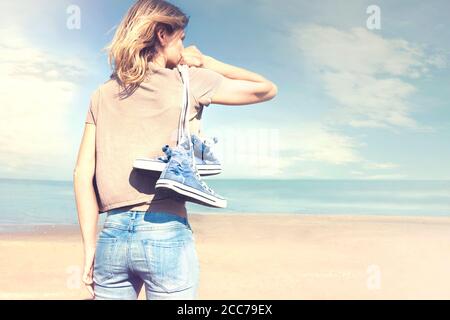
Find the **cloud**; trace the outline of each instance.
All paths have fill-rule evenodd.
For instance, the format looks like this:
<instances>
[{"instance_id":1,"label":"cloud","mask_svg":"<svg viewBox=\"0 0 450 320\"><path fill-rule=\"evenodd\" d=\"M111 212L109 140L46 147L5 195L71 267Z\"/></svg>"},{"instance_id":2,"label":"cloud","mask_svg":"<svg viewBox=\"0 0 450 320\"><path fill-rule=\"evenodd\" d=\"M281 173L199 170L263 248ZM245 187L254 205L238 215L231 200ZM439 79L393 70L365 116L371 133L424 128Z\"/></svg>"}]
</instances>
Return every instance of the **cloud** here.
<instances>
[{"instance_id":1,"label":"cloud","mask_svg":"<svg viewBox=\"0 0 450 320\"><path fill-rule=\"evenodd\" d=\"M392 169L397 168L400 166L397 164L388 162L386 163L367 163L365 167L369 169Z\"/></svg>"},{"instance_id":2,"label":"cloud","mask_svg":"<svg viewBox=\"0 0 450 320\"><path fill-rule=\"evenodd\" d=\"M260 128L242 128L236 129L228 127L220 127L216 126L208 132L208 136L214 136L218 138L218 143L215 147L215 152L225 169L227 178L253 178L257 177L262 178L280 177L283 174L282 169L285 165L286 159L280 157L280 144L282 140L280 129Z\"/></svg>"},{"instance_id":3,"label":"cloud","mask_svg":"<svg viewBox=\"0 0 450 320\"><path fill-rule=\"evenodd\" d=\"M354 138L347 136L329 128L322 124L316 123L300 125L299 130L288 133L289 137L285 140L290 141L289 145L284 143L283 147L285 150L293 148L297 155L293 160L302 161L308 161L319 162L338 165L359 162L363 161L363 159L356 149L365 145Z\"/></svg>"},{"instance_id":4,"label":"cloud","mask_svg":"<svg viewBox=\"0 0 450 320\"><path fill-rule=\"evenodd\" d=\"M219 141L215 151L224 167L224 173L220 178L269 178L292 179L306 178L317 179L332 179L338 177L353 177L357 179L396 179L405 178L406 175L390 171L400 169L401 165L391 162L373 162L363 157L360 152L361 147L367 147L366 143L319 122L311 122L307 123L298 123L297 128L252 127L240 128L217 126L209 128L207 136L217 136ZM339 172L335 171L339 167Z\"/></svg>"},{"instance_id":5,"label":"cloud","mask_svg":"<svg viewBox=\"0 0 450 320\"><path fill-rule=\"evenodd\" d=\"M394 126L414 128L420 127L415 120L409 115L411 109L406 100L408 96L416 90L415 87L399 79L394 78L384 79L378 79L372 76L361 74L341 72L337 73L331 72L323 75L322 79L327 93L337 101L339 106L335 111L330 113L328 119L333 117L343 123L347 123L354 127L385 127Z\"/></svg>"},{"instance_id":6,"label":"cloud","mask_svg":"<svg viewBox=\"0 0 450 320\"><path fill-rule=\"evenodd\" d=\"M60 166L61 158L71 153L72 148L66 139L70 134L66 128L69 117L69 106L78 88L78 84L86 70L81 62L56 56L31 44L29 40L19 30L3 29L0 32L0 81L2 85L0 89L0 110L3 121L0 130L0 163L2 167L0 174L14 177L16 176L35 177L46 172L51 174L52 168Z\"/></svg>"},{"instance_id":7,"label":"cloud","mask_svg":"<svg viewBox=\"0 0 450 320\"><path fill-rule=\"evenodd\" d=\"M325 176L320 170L319 166L357 164L366 162L359 153L358 148L365 145L355 139L335 131L319 123L299 123L296 129L264 128L247 128L215 127L208 131L208 135L216 136L220 139L216 151L224 166L227 178L235 177L298 178L302 177L321 178Z\"/></svg>"},{"instance_id":8,"label":"cloud","mask_svg":"<svg viewBox=\"0 0 450 320\"><path fill-rule=\"evenodd\" d=\"M398 76L414 76L425 70L424 54L421 49L410 44L406 41L401 39L385 39L375 33L360 27L353 28L349 31L342 31L332 27L317 25L311 25L306 27L302 27L294 30L294 37L300 49L304 52L305 56L315 64L335 72L346 72L369 75L386 74Z\"/></svg>"},{"instance_id":9,"label":"cloud","mask_svg":"<svg viewBox=\"0 0 450 320\"><path fill-rule=\"evenodd\" d=\"M375 33L359 27L344 31L335 28L313 24L313 25L296 27L292 33L292 39L294 43L322 80L326 93L336 101L337 108L328 119L331 123L346 124L355 127L405 127L420 130L431 130L415 122L411 114L414 110L408 100L416 90L415 86L408 81L419 78L429 73L431 68L442 68L446 66L446 60L444 56L438 53L434 55L426 53L424 48L401 39L386 39Z\"/></svg>"},{"instance_id":10,"label":"cloud","mask_svg":"<svg viewBox=\"0 0 450 320\"><path fill-rule=\"evenodd\" d=\"M365 161L360 164L359 170L354 170L350 171L351 175L358 179L378 180L385 179L389 180L394 179L404 179L409 177L405 174L397 173L378 173L374 174L370 171L376 170L377 171L384 170L399 169L400 165L395 163L389 162L380 163Z\"/></svg>"}]
</instances>

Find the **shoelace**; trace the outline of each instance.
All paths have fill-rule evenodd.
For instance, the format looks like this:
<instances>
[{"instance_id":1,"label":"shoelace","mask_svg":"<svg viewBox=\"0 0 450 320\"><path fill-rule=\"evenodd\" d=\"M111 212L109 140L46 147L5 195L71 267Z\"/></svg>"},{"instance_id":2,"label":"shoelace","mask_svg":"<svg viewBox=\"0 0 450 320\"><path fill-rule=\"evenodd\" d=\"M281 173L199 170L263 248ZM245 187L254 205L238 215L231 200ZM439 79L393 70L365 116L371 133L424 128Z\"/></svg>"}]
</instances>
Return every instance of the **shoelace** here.
<instances>
[{"instance_id":1,"label":"shoelace","mask_svg":"<svg viewBox=\"0 0 450 320\"><path fill-rule=\"evenodd\" d=\"M212 194L216 195L215 194L215 192L208 186L207 185L201 178L199 174L197 169L196 168L195 163L193 163L192 166L192 171L194 172L197 179L200 183L202 187ZM191 158L192 162L194 161Z\"/></svg>"},{"instance_id":2,"label":"shoelace","mask_svg":"<svg viewBox=\"0 0 450 320\"><path fill-rule=\"evenodd\" d=\"M213 190L207 186L205 182L201 179L199 174L196 168L195 159L193 150L193 146L194 142L192 141L192 137L189 133L189 129L187 127L187 135L189 143L189 148L191 151L191 155L190 153L192 164L192 168L195 173L195 175L202 186L204 188L210 192L210 193L215 194ZM184 114L184 118L180 118L181 133L181 137L185 136L186 118L186 114ZM187 95L186 94L184 98L185 98L187 102L187 106L188 106L185 111L186 112L189 108L189 99ZM189 86L189 79L187 75L186 78L186 85ZM179 135L178 144L182 144L180 136ZM186 69L179 69L181 73L185 72ZM183 76L182 74L182 78L184 78Z\"/></svg>"},{"instance_id":3,"label":"shoelace","mask_svg":"<svg viewBox=\"0 0 450 320\"><path fill-rule=\"evenodd\" d=\"M200 175L199 175L197 170L196 169L192 171L194 171L196 176L202 187L206 189L208 191L213 194L215 194L215 192L202 180ZM166 145L163 147L163 151L166 153L168 160L170 160L172 153L170 146ZM182 166L181 162L176 159L173 159L175 160L179 168L180 167Z\"/></svg>"},{"instance_id":4,"label":"shoelace","mask_svg":"<svg viewBox=\"0 0 450 320\"><path fill-rule=\"evenodd\" d=\"M200 175L199 175L197 170L195 170L195 174L197 178L202 186L203 187L208 191L213 194L215 194L215 193L211 188L207 186L205 182L202 179L201 181Z\"/></svg>"},{"instance_id":5,"label":"shoelace","mask_svg":"<svg viewBox=\"0 0 450 320\"><path fill-rule=\"evenodd\" d=\"M206 184L201 178L196 167L195 163L193 163L193 170L197 179L200 183L202 187L212 194L215 194L215 192L208 186ZM193 160L192 160L193 162L195 161Z\"/></svg>"}]
</instances>

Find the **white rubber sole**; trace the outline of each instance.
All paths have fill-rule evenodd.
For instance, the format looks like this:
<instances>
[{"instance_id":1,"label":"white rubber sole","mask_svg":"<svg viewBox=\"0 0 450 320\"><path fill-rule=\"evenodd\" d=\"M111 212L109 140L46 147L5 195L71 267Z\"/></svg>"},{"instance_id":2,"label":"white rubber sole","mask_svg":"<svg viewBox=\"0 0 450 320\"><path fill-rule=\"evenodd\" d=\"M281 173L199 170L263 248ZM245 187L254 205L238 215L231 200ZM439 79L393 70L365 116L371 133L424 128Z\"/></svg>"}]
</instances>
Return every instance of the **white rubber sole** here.
<instances>
[{"instance_id":1,"label":"white rubber sole","mask_svg":"<svg viewBox=\"0 0 450 320\"><path fill-rule=\"evenodd\" d=\"M162 172L167 164L163 162L151 159L139 158L134 160L133 167L139 169L153 171L157 171ZM220 174L222 171L221 165L205 164L198 164L196 165L199 175L204 176Z\"/></svg>"},{"instance_id":2,"label":"white rubber sole","mask_svg":"<svg viewBox=\"0 0 450 320\"><path fill-rule=\"evenodd\" d=\"M158 189L160 188L169 189L190 199L197 201L192 201L203 205L207 205L213 207L222 208L226 208L227 204L227 200L225 199L218 198L209 194L200 191L194 188L190 187L178 182L166 179L159 179L156 183L155 188Z\"/></svg>"}]
</instances>

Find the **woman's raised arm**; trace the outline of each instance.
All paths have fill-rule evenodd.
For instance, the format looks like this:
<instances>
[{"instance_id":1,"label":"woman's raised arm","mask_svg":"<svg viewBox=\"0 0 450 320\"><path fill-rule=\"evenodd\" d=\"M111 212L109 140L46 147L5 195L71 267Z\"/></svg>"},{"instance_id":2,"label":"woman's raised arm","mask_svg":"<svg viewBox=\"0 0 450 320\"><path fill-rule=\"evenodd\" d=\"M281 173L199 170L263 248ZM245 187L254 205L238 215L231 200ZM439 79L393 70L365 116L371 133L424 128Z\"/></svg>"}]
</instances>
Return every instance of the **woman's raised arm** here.
<instances>
[{"instance_id":1,"label":"woman's raised arm","mask_svg":"<svg viewBox=\"0 0 450 320\"><path fill-rule=\"evenodd\" d=\"M260 75L242 68L230 65L217 60L209 56L203 56L203 67L217 72L225 76L225 78L221 83L221 84L215 91L211 99L211 103L229 105L243 105L259 103L269 100L275 97L278 91L277 86L272 82Z\"/></svg>"}]
</instances>

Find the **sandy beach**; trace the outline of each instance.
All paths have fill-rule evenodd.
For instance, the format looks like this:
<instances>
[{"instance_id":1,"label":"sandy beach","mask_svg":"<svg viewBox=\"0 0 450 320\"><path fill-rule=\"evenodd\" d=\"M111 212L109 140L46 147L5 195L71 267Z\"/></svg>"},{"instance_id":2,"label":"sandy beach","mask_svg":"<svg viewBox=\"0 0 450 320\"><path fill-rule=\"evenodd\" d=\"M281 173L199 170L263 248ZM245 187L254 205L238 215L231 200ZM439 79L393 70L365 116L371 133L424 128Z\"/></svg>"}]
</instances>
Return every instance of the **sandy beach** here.
<instances>
[{"instance_id":1,"label":"sandy beach","mask_svg":"<svg viewBox=\"0 0 450 320\"><path fill-rule=\"evenodd\" d=\"M192 214L189 219L195 234L201 272L198 299L450 299L450 217L328 216L283 214L207 215ZM90 299L89 294L81 283L82 245L78 226L42 226L13 233L6 231L0 234L0 299ZM143 289L138 299L146 299ZM8 230L8 226L2 226L2 230Z\"/></svg>"}]
</instances>

